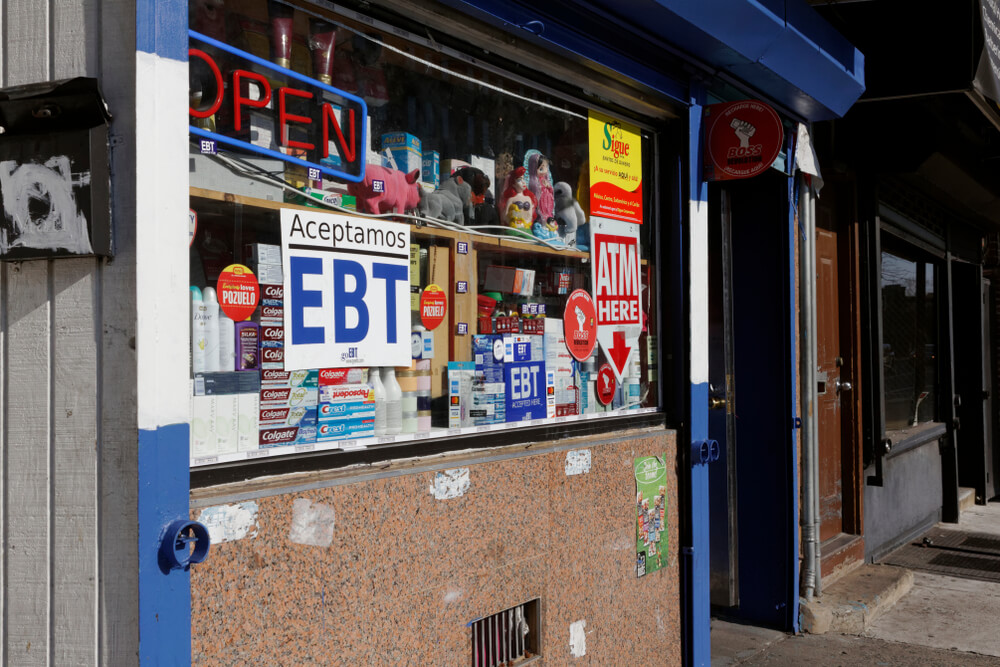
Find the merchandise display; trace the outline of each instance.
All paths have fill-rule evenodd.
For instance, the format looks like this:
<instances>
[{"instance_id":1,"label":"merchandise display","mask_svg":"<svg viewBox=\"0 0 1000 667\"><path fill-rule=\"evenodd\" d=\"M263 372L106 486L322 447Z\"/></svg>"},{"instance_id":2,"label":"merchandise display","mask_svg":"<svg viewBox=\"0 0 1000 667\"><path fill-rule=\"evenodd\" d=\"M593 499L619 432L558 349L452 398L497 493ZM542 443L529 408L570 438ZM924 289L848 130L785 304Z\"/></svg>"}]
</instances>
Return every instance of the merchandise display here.
<instances>
[{"instance_id":1,"label":"merchandise display","mask_svg":"<svg viewBox=\"0 0 1000 667\"><path fill-rule=\"evenodd\" d=\"M194 467L317 451L345 451L433 438L473 437L479 433L659 410L655 360L656 304L648 287L657 277L658 236L653 191L652 132L624 110L538 74L537 90L516 63L460 61L442 52L430 34L410 34L405 26L336 13L336 7L276 0L230 0L209 17L191 7L191 212L197 219L190 248L191 360L191 463ZM633 179L628 221L590 217L592 186L620 173ZM608 116L636 144L621 158L595 155L591 124ZM599 205L609 211L617 204L605 197Z\"/></svg>"}]
</instances>

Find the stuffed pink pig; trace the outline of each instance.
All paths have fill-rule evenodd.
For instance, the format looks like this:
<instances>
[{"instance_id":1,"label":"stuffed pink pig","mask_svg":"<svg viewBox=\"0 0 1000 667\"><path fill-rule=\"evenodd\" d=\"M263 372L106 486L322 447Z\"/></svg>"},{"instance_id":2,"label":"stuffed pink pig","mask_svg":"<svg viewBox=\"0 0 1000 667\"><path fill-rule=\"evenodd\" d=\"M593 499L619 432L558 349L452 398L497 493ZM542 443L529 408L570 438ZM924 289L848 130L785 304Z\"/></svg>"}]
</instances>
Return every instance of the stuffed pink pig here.
<instances>
[{"instance_id":1,"label":"stuffed pink pig","mask_svg":"<svg viewBox=\"0 0 1000 667\"><path fill-rule=\"evenodd\" d=\"M366 165L365 176L361 183L348 183L348 192L356 198L358 210L365 213L375 214L391 212L402 214L418 208L420 200L419 169L406 174L395 169L374 165Z\"/></svg>"}]
</instances>

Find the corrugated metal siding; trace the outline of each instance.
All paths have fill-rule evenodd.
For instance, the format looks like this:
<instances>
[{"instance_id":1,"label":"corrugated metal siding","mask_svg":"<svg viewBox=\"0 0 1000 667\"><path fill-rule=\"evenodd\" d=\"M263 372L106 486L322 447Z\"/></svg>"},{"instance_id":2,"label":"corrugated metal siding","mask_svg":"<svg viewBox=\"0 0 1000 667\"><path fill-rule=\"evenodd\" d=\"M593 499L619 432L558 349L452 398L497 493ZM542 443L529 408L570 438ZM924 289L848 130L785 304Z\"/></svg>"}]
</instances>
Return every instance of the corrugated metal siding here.
<instances>
[{"instance_id":1,"label":"corrugated metal siding","mask_svg":"<svg viewBox=\"0 0 1000 667\"><path fill-rule=\"evenodd\" d=\"M137 652L135 461L136 442L134 332L135 310L134 255L128 221L134 220L134 187L126 180L113 185L118 256L112 261L89 258L0 264L0 437L2 464L0 479L0 512L2 548L2 664L35 665L135 664ZM80 76L98 77L115 118L111 128L114 167L121 173L136 161L124 148L134 125L135 2L115 0L4 0L0 7L0 69L3 87Z\"/></svg>"}]
</instances>

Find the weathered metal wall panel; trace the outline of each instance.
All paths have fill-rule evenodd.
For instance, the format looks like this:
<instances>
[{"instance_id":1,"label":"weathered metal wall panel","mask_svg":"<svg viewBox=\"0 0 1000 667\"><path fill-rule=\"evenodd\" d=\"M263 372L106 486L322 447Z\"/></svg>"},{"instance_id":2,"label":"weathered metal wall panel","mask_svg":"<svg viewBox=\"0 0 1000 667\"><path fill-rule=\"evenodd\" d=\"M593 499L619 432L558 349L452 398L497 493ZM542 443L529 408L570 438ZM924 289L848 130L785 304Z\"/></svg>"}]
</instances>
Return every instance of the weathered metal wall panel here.
<instances>
[{"instance_id":1,"label":"weathered metal wall panel","mask_svg":"<svg viewBox=\"0 0 1000 667\"><path fill-rule=\"evenodd\" d=\"M118 254L114 261L91 258L30 261L0 264L0 505L2 576L0 600L3 628L0 663L26 665L135 664L138 641L134 620L137 613L136 571L135 448L136 438L134 334L135 310L135 265L129 221L135 221L134 188L127 179L115 180L113 192ZM0 11L0 86L6 87L83 76L98 78L115 119L111 125L112 162L121 173L128 173L136 158L127 148L134 133L135 5L131 0L5 0Z\"/></svg>"}]
</instances>

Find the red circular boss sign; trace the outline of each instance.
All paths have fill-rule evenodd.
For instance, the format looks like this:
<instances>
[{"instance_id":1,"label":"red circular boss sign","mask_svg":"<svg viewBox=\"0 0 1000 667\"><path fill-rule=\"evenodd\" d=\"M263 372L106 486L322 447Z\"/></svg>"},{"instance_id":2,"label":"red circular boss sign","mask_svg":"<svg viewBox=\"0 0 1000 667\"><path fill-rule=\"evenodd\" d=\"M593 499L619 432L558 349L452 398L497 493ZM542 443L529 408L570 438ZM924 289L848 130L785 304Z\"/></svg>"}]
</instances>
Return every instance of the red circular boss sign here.
<instances>
[{"instance_id":1,"label":"red circular boss sign","mask_svg":"<svg viewBox=\"0 0 1000 667\"><path fill-rule=\"evenodd\" d=\"M602 405L606 406L611 404L617 387L617 384L614 372L609 364L604 363L599 370L596 381L596 395L597 399Z\"/></svg>"},{"instance_id":2,"label":"red circular boss sign","mask_svg":"<svg viewBox=\"0 0 1000 667\"><path fill-rule=\"evenodd\" d=\"M597 342L596 333L596 311L594 303L589 293L581 288L571 293L566 303L563 320L564 324L564 333L566 345L573 358L579 361L584 361L592 355Z\"/></svg>"},{"instance_id":3,"label":"red circular boss sign","mask_svg":"<svg viewBox=\"0 0 1000 667\"><path fill-rule=\"evenodd\" d=\"M783 126L777 113L765 103L755 100L744 100L707 106L706 149L705 161L706 177L710 180L724 180L750 178L766 171L778 156L783 144Z\"/></svg>"}]
</instances>

